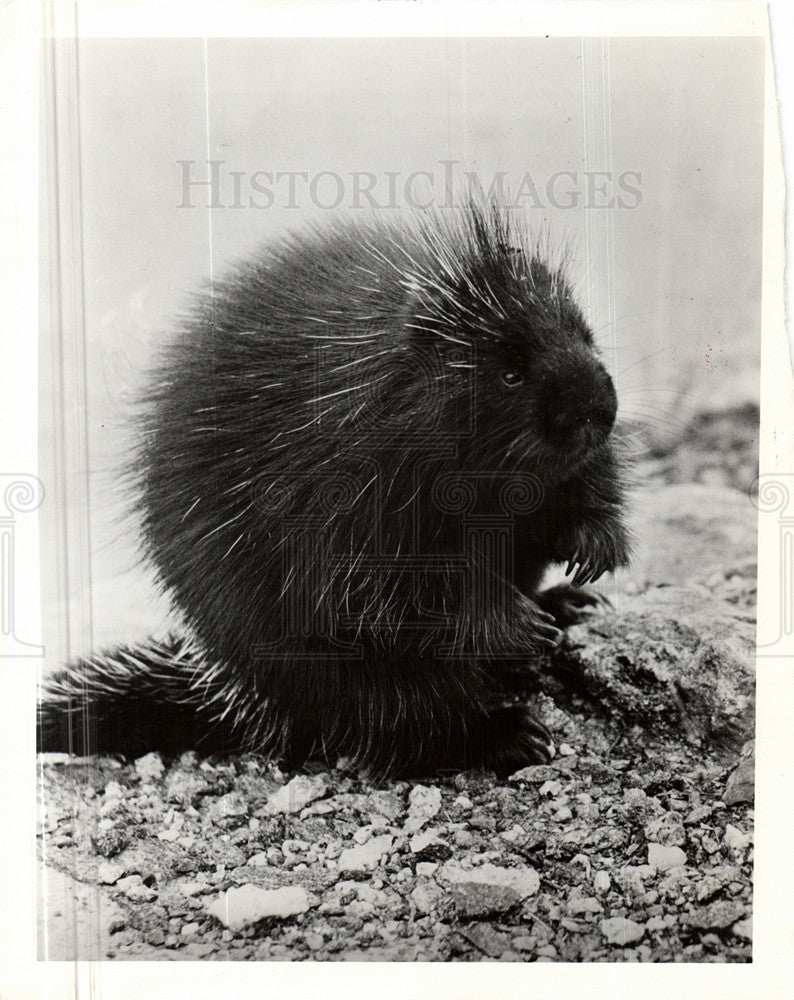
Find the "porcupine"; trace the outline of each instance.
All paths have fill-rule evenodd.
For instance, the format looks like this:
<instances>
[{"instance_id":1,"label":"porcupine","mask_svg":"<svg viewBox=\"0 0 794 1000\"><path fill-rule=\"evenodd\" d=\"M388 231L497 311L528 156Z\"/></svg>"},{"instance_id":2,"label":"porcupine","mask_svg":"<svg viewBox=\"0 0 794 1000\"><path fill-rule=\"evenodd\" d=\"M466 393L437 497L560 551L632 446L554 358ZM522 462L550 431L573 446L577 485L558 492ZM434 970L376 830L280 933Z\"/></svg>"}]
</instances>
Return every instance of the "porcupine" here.
<instances>
[{"instance_id":1,"label":"porcupine","mask_svg":"<svg viewBox=\"0 0 794 1000\"><path fill-rule=\"evenodd\" d=\"M134 467L143 546L184 625L184 635L81 659L49 680L39 715L39 747L138 754L152 749L257 750L298 764L313 754L343 754L380 775L479 766L504 771L550 758L552 737L524 704L504 701L505 674L560 640L562 628L594 599L584 585L627 561L630 548L622 517L625 484L613 434L617 396L561 265L552 265L509 210L470 198L461 210L420 213L395 221L338 219L267 246L201 295L162 359L145 403ZM566 563L571 582L541 592L543 573L552 562Z\"/></svg>"}]
</instances>

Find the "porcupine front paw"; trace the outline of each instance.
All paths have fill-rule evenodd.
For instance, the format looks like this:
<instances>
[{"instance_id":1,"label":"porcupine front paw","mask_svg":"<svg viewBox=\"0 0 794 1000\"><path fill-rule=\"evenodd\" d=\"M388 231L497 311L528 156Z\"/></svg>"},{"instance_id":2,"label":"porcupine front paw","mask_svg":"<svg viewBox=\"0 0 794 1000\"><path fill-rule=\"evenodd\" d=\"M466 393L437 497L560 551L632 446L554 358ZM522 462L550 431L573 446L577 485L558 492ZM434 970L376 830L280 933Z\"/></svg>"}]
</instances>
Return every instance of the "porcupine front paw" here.
<instances>
[{"instance_id":1,"label":"porcupine front paw","mask_svg":"<svg viewBox=\"0 0 794 1000\"><path fill-rule=\"evenodd\" d=\"M552 616L557 626L564 628L581 622L596 610L605 607L611 607L609 600L599 593L588 588L576 587L567 583L562 583L536 594L535 601L541 609Z\"/></svg>"},{"instance_id":2,"label":"porcupine front paw","mask_svg":"<svg viewBox=\"0 0 794 1000\"><path fill-rule=\"evenodd\" d=\"M506 776L527 765L550 762L556 752L549 730L522 704L499 706L491 711L482 747L482 766L493 770L501 777Z\"/></svg>"},{"instance_id":3,"label":"porcupine front paw","mask_svg":"<svg viewBox=\"0 0 794 1000\"><path fill-rule=\"evenodd\" d=\"M628 563L630 551L630 541L621 524L604 525L588 523L579 527L566 552L573 553L562 558L567 559L566 575L574 574L570 584L577 588L597 580L604 574Z\"/></svg>"},{"instance_id":4,"label":"porcupine front paw","mask_svg":"<svg viewBox=\"0 0 794 1000\"><path fill-rule=\"evenodd\" d=\"M522 635L522 648L529 652L540 652L545 648L556 648L562 640L562 633L553 610L545 608L535 601L519 593L517 597L518 601L518 611L520 622L520 631Z\"/></svg>"}]
</instances>

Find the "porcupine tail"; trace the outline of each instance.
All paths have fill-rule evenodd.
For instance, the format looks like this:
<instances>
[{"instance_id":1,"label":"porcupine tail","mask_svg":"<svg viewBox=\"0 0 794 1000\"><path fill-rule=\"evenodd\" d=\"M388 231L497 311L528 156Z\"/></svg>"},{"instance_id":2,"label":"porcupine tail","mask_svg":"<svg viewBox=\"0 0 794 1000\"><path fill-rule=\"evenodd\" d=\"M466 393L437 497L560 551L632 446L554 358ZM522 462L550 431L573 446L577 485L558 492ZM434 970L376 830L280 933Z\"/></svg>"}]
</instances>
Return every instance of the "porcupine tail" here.
<instances>
[{"instance_id":1,"label":"porcupine tail","mask_svg":"<svg viewBox=\"0 0 794 1000\"><path fill-rule=\"evenodd\" d=\"M232 728L214 709L221 686L216 672L201 651L187 639L171 636L163 641L154 639L81 658L43 681L37 719L37 748L40 752L65 751L82 756L105 752L121 753L132 758L155 749L170 753L197 748L207 754L240 748Z\"/></svg>"}]
</instances>

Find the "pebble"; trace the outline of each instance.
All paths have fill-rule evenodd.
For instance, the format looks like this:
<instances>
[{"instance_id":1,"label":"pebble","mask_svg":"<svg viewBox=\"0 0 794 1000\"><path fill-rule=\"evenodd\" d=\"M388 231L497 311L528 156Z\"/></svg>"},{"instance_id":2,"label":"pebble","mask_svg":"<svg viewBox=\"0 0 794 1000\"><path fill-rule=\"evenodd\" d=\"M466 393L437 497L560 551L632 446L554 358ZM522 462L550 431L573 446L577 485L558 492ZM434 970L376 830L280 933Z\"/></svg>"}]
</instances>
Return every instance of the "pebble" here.
<instances>
[{"instance_id":1,"label":"pebble","mask_svg":"<svg viewBox=\"0 0 794 1000\"><path fill-rule=\"evenodd\" d=\"M737 921L733 926L732 930L735 935L749 941L752 941L753 934L752 929L752 917Z\"/></svg>"},{"instance_id":2,"label":"pebble","mask_svg":"<svg viewBox=\"0 0 794 1000\"><path fill-rule=\"evenodd\" d=\"M648 843L648 863L660 872L665 872L672 868L681 866L685 864L687 859L684 851L679 846L668 846L657 843Z\"/></svg>"},{"instance_id":3,"label":"pebble","mask_svg":"<svg viewBox=\"0 0 794 1000\"><path fill-rule=\"evenodd\" d=\"M124 875L124 868L120 865L105 861L98 866L98 879L100 883L111 885L117 883L120 878Z\"/></svg>"},{"instance_id":4,"label":"pebble","mask_svg":"<svg viewBox=\"0 0 794 1000\"><path fill-rule=\"evenodd\" d=\"M500 834L500 838L510 843L515 843L526 836L526 832L521 826L516 824L509 830L505 831Z\"/></svg>"},{"instance_id":5,"label":"pebble","mask_svg":"<svg viewBox=\"0 0 794 1000\"><path fill-rule=\"evenodd\" d=\"M268 858L266 852L259 852L248 858L247 865L254 867L267 867L269 864Z\"/></svg>"},{"instance_id":6,"label":"pebble","mask_svg":"<svg viewBox=\"0 0 794 1000\"><path fill-rule=\"evenodd\" d=\"M343 871L364 871L373 869L377 866L385 854L389 852L394 841L394 837L388 833L380 836L371 838L367 843L343 850L338 860L339 868Z\"/></svg>"},{"instance_id":7,"label":"pebble","mask_svg":"<svg viewBox=\"0 0 794 1000\"><path fill-rule=\"evenodd\" d=\"M621 917L613 917L600 921L600 930L609 944L624 946L640 940L645 932L645 927L632 920Z\"/></svg>"},{"instance_id":8,"label":"pebble","mask_svg":"<svg viewBox=\"0 0 794 1000\"><path fill-rule=\"evenodd\" d=\"M679 814L674 812L668 812L646 824L644 828L644 832L647 842L668 846L682 847L686 841L686 835L683 822Z\"/></svg>"},{"instance_id":9,"label":"pebble","mask_svg":"<svg viewBox=\"0 0 794 1000\"><path fill-rule=\"evenodd\" d=\"M415 834L411 839L410 848L412 853L417 854L421 853L433 845L443 844L438 835L438 830L432 828Z\"/></svg>"},{"instance_id":10,"label":"pebble","mask_svg":"<svg viewBox=\"0 0 794 1000\"><path fill-rule=\"evenodd\" d=\"M439 812L442 802L441 792L439 788L416 784L409 793L409 802L408 817L405 824L405 830L409 833L417 831Z\"/></svg>"},{"instance_id":11,"label":"pebble","mask_svg":"<svg viewBox=\"0 0 794 1000\"><path fill-rule=\"evenodd\" d=\"M191 957L198 959L204 958L211 954L216 950L216 946L212 943L193 942L188 944L185 950L185 954Z\"/></svg>"},{"instance_id":12,"label":"pebble","mask_svg":"<svg viewBox=\"0 0 794 1000\"><path fill-rule=\"evenodd\" d=\"M745 914L745 907L739 902L734 900L716 902L706 907L682 916L682 921L691 927L707 930L718 929L725 929L740 920Z\"/></svg>"},{"instance_id":13,"label":"pebble","mask_svg":"<svg viewBox=\"0 0 794 1000\"><path fill-rule=\"evenodd\" d=\"M722 800L728 806L742 803L751 803L754 799L754 788L755 766L754 759L744 759L728 778Z\"/></svg>"},{"instance_id":14,"label":"pebble","mask_svg":"<svg viewBox=\"0 0 794 1000\"><path fill-rule=\"evenodd\" d=\"M723 844L730 849L741 851L746 849L751 844L751 837L743 832L735 826L728 824L723 835Z\"/></svg>"},{"instance_id":15,"label":"pebble","mask_svg":"<svg viewBox=\"0 0 794 1000\"><path fill-rule=\"evenodd\" d=\"M597 914L602 913L604 908L600 902L593 897L586 897L582 898L574 899L568 901L568 910L572 916L577 916L585 914Z\"/></svg>"},{"instance_id":16,"label":"pebble","mask_svg":"<svg viewBox=\"0 0 794 1000\"><path fill-rule=\"evenodd\" d=\"M152 752L136 760L134 764L136 772L143 781L148 782L159 780L163 775L165 768L159 753Z\"/></svg>"},{"instance_id":17,"label":"pebble","mask_svg":"<svg viewBox=\"0 0 794 1000\"><path fill-rule=\"evenodd\" d=\"M140 875L131 875L116 882L116 888L122 891L127 898L135 902L149 902L157 898L157 892L144 884Z\"/></svg>"},{"instance_id":18,"label":"pebble","mask_svg":"<svg viewBox=\"0 0 794 1000\"><path fill-rule=\"evenodd\" d=\"M457 884L452 888L450 895L455 905L459 917L464 920L481 919L509 912L520 904L521 898L514 888L503 886L470 881Z\"/></svg>"},{"instance_id":19,"label":"pebble","mask_svg":"<svg viewBox=\"0 0 794 1000\"><path fill-rule=\"evenodd\" d=\"M554 768L549 765L542 764L526 766L508 777L509 783L520 783L524 782L532 784L543 784L544 782L553 781L559 777L559 772Z\"/></svg>"},{"instance_id":20,"label":"pebble","mask_svg":"<svg viewBox=\"0 0 794 1000\"><path fill-rule=\"evenodd\" d=\"M479 923L465 929L464 936L482 952L492 958L500 957L510 947L510 940L507 935L496 930L489 923Z\"/></svg>"},{"instance_id":21,"label":"pebble","mask_svg":"<svg viewBox=\"0 0 794 1000\"><path fill-rule=\"evenodd\" d=\"M269 917L285 918L306 912L310 905L308 893L300 886L287 886L276 889L267 889L250 884L239 887L231 888L206 906L206 911L231 930L235 932Z\"/></svg>"},{"instance_id":22,"label":"pebble","mask_svg":"<svg viewBox=\"0 0 794 1000\"><path fill-rule=\"evenodd\" d=\"M685 818L684 823L688 825L693 825L698 824L709 818L713 811L711 806L705 805L701 805L694 808Z\"/></svg>"},{"instance_id":23,"label":"pebble","mask_svg":"<svg viewBox=\"0 0 794 1000\"><path fill-rule=\"evenodd\" d=\"M593 886L595 891L599 894L606 894L609 890L611 886L611 880L609 874L604 871L598 871L593 877Z\"/></svg>"},{"instance_id":24,"label":"pebble","mask_svg":"<svg viewBox=\"0 0 794 1000\"><path fill-rule=\"evenodd\" d=\"M520 935L512 939L512 947L517 950L529 952L533 950L537 942L532 936L526 935Z\"/></svg>"},{"instance_id":25,"label":"pebble","mask_svg":"<svg viewBox=\"0 0 794 1000\"><path fill-rule=\"evenodd\" d=\"M439 866L438 863L428 862L419 862L416 866L416 874L421 877L431 877L437 870Z\"/></svg>"},{"instance_id":26,"label":"pebble","mask_svg":"<svg viewBox=\"0 0 794 1000\"><path fill-rule=\"evenodd\" d=\"M419 914L428 914L437 906L440 901L446 897L446 893L435 884L430 883L417 886L411 893L411 898Z\"/></svg>"},{"instance_id":27,"label":"pebble","mask_svg":"<svg viewBox=\"0 0 794 1000\"><path fill-rule=\"evenodd\" d=\"M471 810L473 807L473 803L471 799L464 795L459 795L453 802L453 806L463 810Z\"/></svg>"},{"instance_id":28,"label":"pebble","mask_svg":"<svg viewBox=\"0 0 794 1000\"><path fill-rule=\"evenodd\" d=\"M442 880L455 884L466 882L483 884L513 889L521 899L526 898L536 893L540 883L539 875L534 869L527 867L504 868L488 863L471 870L464 870L456 862L448 862L442 866L438 874Z\"/></svg>"},{"instance_id":29,"label":"pebble","mask_svg":"<svg viewBox=\"0 0 794 1000\"><path fill-rule=\"evenodd\" d=\"M290 814L299 812L309 804L325 795L327 788L326 780L321 776L298 775L278 790L269 798L265 808L268 815L285 814Z\"/></svg>"},{"instance_id":30,"label":"pebble","mask_svg":"<svg viewBox=\"0 0 794 1000\"><path fill-rule=\"evenodd\" d=\"M573 813L569 807L566 806L559 809L554 813L553 818L555 821L560 823L569 821L573 817Z\"/></svg>"}]
</instances>

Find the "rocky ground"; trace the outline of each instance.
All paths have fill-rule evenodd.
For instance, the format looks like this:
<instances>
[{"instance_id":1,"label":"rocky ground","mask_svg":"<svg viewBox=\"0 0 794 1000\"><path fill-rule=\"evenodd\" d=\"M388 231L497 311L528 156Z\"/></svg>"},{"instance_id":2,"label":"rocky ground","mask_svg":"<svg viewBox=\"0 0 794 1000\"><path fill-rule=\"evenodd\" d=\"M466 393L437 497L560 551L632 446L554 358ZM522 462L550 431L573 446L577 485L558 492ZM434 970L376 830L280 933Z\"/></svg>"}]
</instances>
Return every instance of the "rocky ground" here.
<instances>
[{"instance_id":1,"label":"rocky ground","mask_svg":"<svg viewBox=\"0 0 794 1000\"><path fill-rule=\"evenodd\" d=\"M153 752L138 760L41 758L41 958L145 959L740 962L750 962L752 937L753 785L752 747L756 516L748 493L755 475L758 412L748 407L698 417L670 446L648 450L637 461L633 526L640 543L633 567L598 587L613 604L568 630L562 647L521 682L559 743L553 764L526 768L502 781L485 771L373 785L339 761L333 769L320 762L293 775L254 755L203 760L191 753L170 761Z\"/></svg>"}]
</instances>

